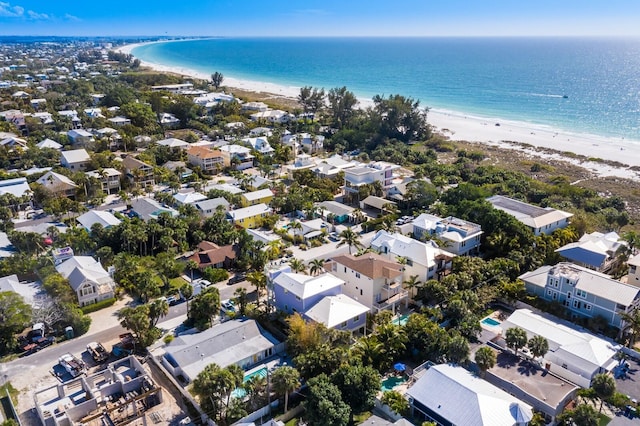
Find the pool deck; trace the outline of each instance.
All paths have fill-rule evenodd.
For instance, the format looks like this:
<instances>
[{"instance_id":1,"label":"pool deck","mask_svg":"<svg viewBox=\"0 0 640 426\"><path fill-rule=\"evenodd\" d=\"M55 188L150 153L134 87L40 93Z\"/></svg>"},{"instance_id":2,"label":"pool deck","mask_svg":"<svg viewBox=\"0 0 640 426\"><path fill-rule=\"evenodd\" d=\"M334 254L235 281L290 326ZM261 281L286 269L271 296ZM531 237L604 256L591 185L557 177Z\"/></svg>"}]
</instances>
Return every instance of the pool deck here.
<instances>
[{"instance_id":1,"label":"pool deck","mask_svg":"<svg viewBox=\"0 0 640 426\"><path fill-rule=\"evenodd\" d=\"M501 331L500 326L502 321L506 320L507 315L500 310L496 310L489 315L484 317L480 320L480 324L482 328L493 332L497 332ZM488 324L484 322L487 318L498 322L499 324L494 325Z\"/></svg>"}]
</instances>

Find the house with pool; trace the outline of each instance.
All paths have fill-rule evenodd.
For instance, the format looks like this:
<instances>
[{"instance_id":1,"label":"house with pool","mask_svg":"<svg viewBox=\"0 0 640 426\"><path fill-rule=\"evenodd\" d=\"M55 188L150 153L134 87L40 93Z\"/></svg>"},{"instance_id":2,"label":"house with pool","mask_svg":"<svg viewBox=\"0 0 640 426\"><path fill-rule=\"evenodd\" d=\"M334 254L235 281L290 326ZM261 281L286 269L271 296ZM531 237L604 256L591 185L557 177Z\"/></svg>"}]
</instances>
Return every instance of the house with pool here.
<instances>
[{"instance_id":1,"label":"house with pool","mask_svg":"<svg viewBox=\"0 0 640 426\"><path fill-rule=\"evenodd\" d=\"M222 368L234 364L248 370L260 363L284 351L286 345L280 342L269 333L262 329L254 319L240 319L225 322L198 333L180 335L167 345L161 360L162 364L174 377L178 378L184 383L191 383L204 368L213 362Z\"/></svg>"}]
</instances>

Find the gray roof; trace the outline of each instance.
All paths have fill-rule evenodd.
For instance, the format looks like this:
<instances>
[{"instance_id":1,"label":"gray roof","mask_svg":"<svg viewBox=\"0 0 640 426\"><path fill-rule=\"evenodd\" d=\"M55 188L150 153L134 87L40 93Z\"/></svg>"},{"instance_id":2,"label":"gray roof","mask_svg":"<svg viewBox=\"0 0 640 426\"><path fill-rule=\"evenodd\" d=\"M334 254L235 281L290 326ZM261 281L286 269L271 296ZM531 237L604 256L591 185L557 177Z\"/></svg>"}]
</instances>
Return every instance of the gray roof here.
<instances>
[{"instance_id":1,"label":"gray roof","mask_svg":"<svg viewBox=\"0 0 640 426\"><path fill-rule=\"evenodd\" d=\"M2 232L0 232L0 259L3 258L11 257L15 253L15 249L9 239L6 233Z\"/></svg>"},{"instance_id":2,"label":"gray roof","mask_svg":"<svg viewBox=\"0 0 640 426\"><path fill-rule=\"evenodd\" d=\"M215 363L222 368L234 364L277 345L279 342L267 332L262 331L256 321L251 319L232 320L215 326L197 334L183 335L178 337L166 347L166 353L170 355L188 377L192 380L209 364Z\"/></svg>"},{"instance_id":3,"label":"gray roof","mask_svg":"<svg viewBox=\"0 0 640 426\"><path fill-rule=\"evenodd\" d=\"M335 215L340 216L348 215L354 212L355 209L351 207L335 201L324 201L320 203L319 202L318 207L327 211Z\"/></svg>"},{"instance_id":4,"label":"gray roof","mask_svg":"<svg viewBox=\"0 0 640 426\"><path fill-rule=\"evenodd\" d=\"M229 203L226 199L222 197L217 197L219 198L205 200L194 203L194 206L198 209L202 211L215 210L219 206L223 206L226 211L229 207Z\"/></svg>"},{"instance_id":5,"label":"gray roof","mask_svg":"<svg viewBox=\"0 0 640 426\"><path fill-rule=\"evenodd\" d=\"M513 199L500 195L495 195L486 199L495 208L501 210L513 216L519 221L532 228L536 229L573 216L574 214L554 209L550 207L544 208Z\"/></svg>"},{"instance_id":6,"label":"gray roof","mask_svg":"<svg viewBox=\"0 0 640 426\"><path fill-rule=\"evenodd\" d=\"M28 183L26 178L20 177L21 178L8 179L0 181L0 195L7 194L11 194L17 197L23 196L27 191L31 191Z\"/></svg>"},{"instance_id":7,"label":"gray roof","mask_svg":"<svg viewBox=\"0 0 640 426\"><path fill-rule=\"evenodd\" d=\"M85 149L75 149L77 150L61 151L61 155L68 164L84 162L90 161L90 157L88 153Z\"/></svg>"},{"instance_id":8,"label":"gray roof","mask_svg":"<svg viewBox=\"0 0 640 426\"><path fill-rule=\"evenodd\" d=\"M133 211L142 219L146 221L153 218L157 218L161 213L167 213L174 217L178 216L178 211L170 207L162 205L155 200L148 198L142 198L132 201L132 207Z\"/></svg>"},{"instance_id":9,"label":"gray roof","mask_svg":"<svg viewBox=\"0 0 640 426\"><path fill-rule=\"evenodd\" d=\"M432 410L440 416L453 424L469 426L513 426L517 424L525 424L532 419L532 408L528 405L493 385L475 376L464 368L445 364L430 367L406 393L412 398Z\"/></svg>"},{"instance_id":10,"label":"gray roof","mask_svg":"<svg viewBox=\"0 0 640 426\"><path fill-rule=\"evenodd\" d=\"M68 279L73 290L75 291L86 281L90 281L96 284L103 284L112 283L113 279L104 269L100 263L90 256L75 256L59 264L56 269L64 278Z\"/></svg>"}]
</instances>

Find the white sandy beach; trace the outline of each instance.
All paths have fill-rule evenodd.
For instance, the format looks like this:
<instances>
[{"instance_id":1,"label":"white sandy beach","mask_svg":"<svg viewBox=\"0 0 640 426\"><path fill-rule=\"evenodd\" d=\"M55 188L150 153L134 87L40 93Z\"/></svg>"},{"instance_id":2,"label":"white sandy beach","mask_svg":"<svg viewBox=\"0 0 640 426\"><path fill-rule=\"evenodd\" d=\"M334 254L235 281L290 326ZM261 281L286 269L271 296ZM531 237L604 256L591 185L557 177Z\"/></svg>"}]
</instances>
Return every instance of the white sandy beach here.
<instances>
[{"instance_id":1,"label":"white sandy beach","mask_svg":"<svg viewBox=\"0 0 640 426\"><path fill-rule=\"evenodd\" d=\"M497 118L484 118L451 111L429 110L428 121L435 129L454 140L459 140L489 144L508 149L516 149L536 157L562 159L586 168L599 176L613 176L636 179L640 178L640 173L625 167L608 166L600 162L588 161L583 162L569 156L537 152L509 142L528 144L536 147L552 149L561 152L570 152L590 158L596 158L618 162L624 165L640 167L640 141L629 141L622 138L610 138L594 135L573 133L524 122L509 121ZM285 86L269 83L237 79L225 75L224 86L250 91L268 93L280 96L296 98L299 92L299 87ZM210 79L209 75L185 68L169 66L142 61L142 65L159 71L170 72L201 79ZM128 44L117 49L121 52L131 54L132 50L142 44ZM371 105L370 99L361 99L361 106Z\"/></svg>"}]
</instances>

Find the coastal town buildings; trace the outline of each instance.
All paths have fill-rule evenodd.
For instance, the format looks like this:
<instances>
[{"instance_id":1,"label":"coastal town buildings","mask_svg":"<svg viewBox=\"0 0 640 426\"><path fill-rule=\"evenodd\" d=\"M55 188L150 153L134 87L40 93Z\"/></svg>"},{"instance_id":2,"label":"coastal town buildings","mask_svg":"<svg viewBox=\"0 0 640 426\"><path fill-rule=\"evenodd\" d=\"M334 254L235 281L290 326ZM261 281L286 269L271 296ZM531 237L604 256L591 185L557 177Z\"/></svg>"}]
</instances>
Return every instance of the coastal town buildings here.
<instances>
[{"instance_id":1,"label":"coastal town buildings","mask_svg":"<svg viewBox=\"0 0 640 426\"><path fill-rule=\"evenodd\" d=\"M544 208L532 205L524 202L500 195L494 195L486 200L493 205L493 207L513 216L533 231L534 235L546 234L550 234L557 229L563 228L569 225L569 220L574 214L566 212L561 210L557 210L550 207Z\"/></svg>"}]
</instances>

